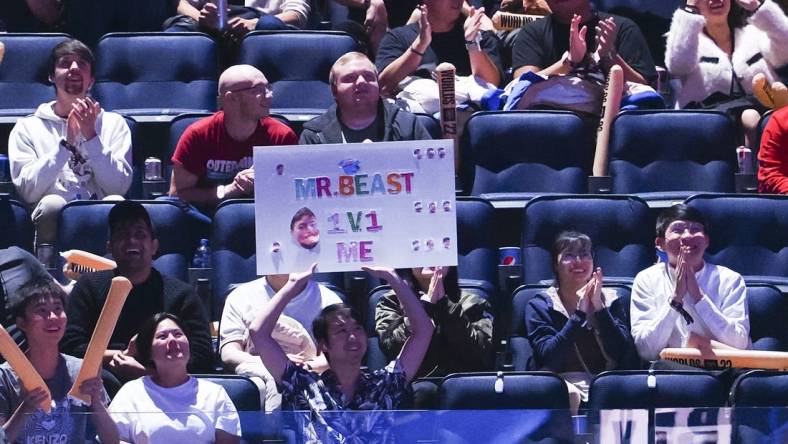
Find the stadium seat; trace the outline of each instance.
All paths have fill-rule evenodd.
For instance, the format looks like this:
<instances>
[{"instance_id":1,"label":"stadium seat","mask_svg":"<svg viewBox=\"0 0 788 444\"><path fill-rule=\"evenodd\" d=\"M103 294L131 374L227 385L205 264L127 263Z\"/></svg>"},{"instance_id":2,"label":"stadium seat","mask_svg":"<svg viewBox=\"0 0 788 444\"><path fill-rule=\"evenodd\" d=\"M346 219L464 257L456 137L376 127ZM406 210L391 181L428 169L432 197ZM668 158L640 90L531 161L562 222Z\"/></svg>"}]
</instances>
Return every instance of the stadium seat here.
<instances>
[{"instance_id":1,"label":"stadium seat","mask_svg":"<svg viewBox=\"0 0 788 444\"><path fill-rule=\"evenodd\" d=\"M433 139L443 139L440 123L436 118L430 115L426 114L416 114L417 119L428 132Z\"/></svg>"},{"instance_id":2,"label":"stadium seat","mask_svg":"<svg viewBox=\"0 0 788 444\"><path fill-rule=\"evenodd\" d=\"M161 158L162 164L162 173L165 180L169 185L172 169L172 162L171 160L181 136L186 129L192 124L201 119L212 115L209 113L184 113L173 118L170 122L168 142L166 149L162 154Z\"/></svg>"},{"instance_id":3,"label":"stadium seat","mask_svg":"<svg viewBox=\"0 0 788 444\"><path fill-rule=\"evenodd\" d=\"M149 213L159 242L159 248L154 260L153 266L162 273L188 282L188 268L199 241L194 234L197 230L191 227L192 219L175 203L164 201L140 201ZM79 249L103 256L107 254L108 228L108 214L116 202L79 200L68 203L61 211L58 227L57 251Z\"/></svg>"},{"instance_id":4,"label":"stadium seat","mask_svg":"<svg viewBox=\"0 0 788 444\"><path fill-rule=\"evenodd\" d=\"M239 414L243 441L247 443L263 442L263 434L269 435L273 430L266 430L269 415L261 412L260 392L256 384L246 377L237 375L191 375L198 378L218 384L224 388Z\"/></svg>"},{"instance_id":5,"label":"stadium seat","mask_svg":"<svg viewBox=\"0 0 788 444\"><path fill-rule=\"evenodd\" d=\"M454 442L510 442L571 443L575 439L569 411L569 402L566 384L561 378L551 372L514 372L510 373L471 373L448 375L443 381L439 389L439 410L453 410L443 421L439 421L438 427L445 430L449 435L464 438ZM530 410L525 414L519 412L514 416L507 410ZM457 410L471 410L465 416ZM495 410L486 415L483 410ZM441 442L451 442L455 440L447 439Z\"/></svg>"},{"instance_id":6,"label":"stadium seat","mask_svg":"<svg viewBox=\"0 0 788 444\"><path fill-rule=\"evenodd\" d=\"M606 282L630 282L638 272L646 268L654 262L654 224L646 203L637 197L629 196L570 195L566 196L541 196L529 201L524 210L524 227L521 240L524 277L525 284L537 284L544 280L550 280L554 277L550 253L555 238L562 230L573 230L583 232L591 238L594 247L595 263L602 268Z\"/></svg>"},{"instance_id":7,"label":"stadium seat","mask_svg":"<svg viewBox=\"0 0 788 444\"><path fill-rule=\"evenodd\" d=\"M330 31L287 31L281 32L255 31L246 35L241 45L237 63L253 65L262 71L273 88L272 112L282 114L291 121L306 121L317 115L321 114L334 103L328 81L329 71L334 62L345 53L359 50L355 40L345 33Z\"/></svg>"},{"instance_id":8,"label":"stadium seat","mask_svg":"<svg viewBox=\"0 0 788 444\"><path fill-rule=\"evenodd\" d=\"M694 407L724 407L727 397L727 389L721 380L707 372L690 370L673 371L661 370L634 370L630 371L610 371L599 374L593 380L589 396L588 407L593 410L608 409L640 409ZM649 374L653 374L656 379L655 387L650 388L648 382Z\"/></svg>"},{"instance_id":9,"label":"stadium seat","mask_svg":"<svg viewBox=\"0 0 788 444\"><path fill-rule=\"evenodd\" d=\"M586 138L582 119L573 113L565 111L496 111L476 113L468 120L461 144L461 182L464 190L469 190L471 195L483 197L490 200L528 200L537 194L554 193L586 193L588 172L582 168L591 153L591 147Z\"/></svg>"},{"instance_id":10,"label":"stadium seat","mask_svg":"<svg viewBox=\"0 0 788 444\"><path fill-rule=\"evenodd\" d=\"M12 246L17 246L33 253L33 240L34 230L30 214L25 206L20 202L12 199L6 194L0 194L0 230L0 250Z\"/></svg>"},{"instance_id":11,"label":"stadium seat","mask_svg":"<svg viewBox=\"0 0 788 444\"><path fill-rule=\"evenodd\" d=\"M738 377L734 383L730 393L730 404L733 409L733 443L742 444L781 443L788 442L788 373L784 372L753 370Z\"/></svg>"},{"instance_id":12,"label":"stadium seat","mask_svg":"<svg viewBox=\"0 0 788 444\"><path fill-rule=\"evenodd\" d=\"M69 38L66 34L6 34L0 33L0 40L5 46L5 55L0 68L0 118L19 117L32 114L40 104L54 100L55 93L54 88L48 78L50 74L49 57L54 47Z\"/></svg>"},{"instance_id":13,"label":"stadium seat","mask_svg":"<svg viewBox=\"0 0 788 444\"><path fill-rule=\"evenodd\" d=\"M528 334L525 324L525 309L530 299L547 289L549 285L525 285L517 289L513 296L509 330L506 335L509 339L509 346L512 357L512 366L515 371L537 370L536 364L533 360L533 351L528 340ZM615 284L606 284L605 288L615 291L618 297L610 306L610 310L620 319L624 319L629 328L629 306L631 289L627 285Z\"/></svg>"},{"instance_id":14,"label":"stadium seat","mask_svg":"<svg viewBox=\"0 0 788 444\"><path fill-rule=\"evenodd\" d=\"M99 41L96 51L97 65L94 92L104 108L133 116L138 119L151 119L158 120L186 112L213 112L216 108L217 86L219 72L217 44L208 35L197 33L109 33Z\"/></svg>"},{"instance_id":15,"label":"stadium seat","mask_svg":"<svg viewBox=\"0 0 788 444\"><path fill-rule=\"evenodd\" d=\"M483 287L494 297L494 290L497 286L497 271L498 253L493 240L493 208L488 201L477 198L466 197L456 200L457 214L458 261L458 273L460 282Z\"/></svg>"},{"instance_id":16,"label":"stadium seat","mask_svg":"<svg viewBox=\"0 0 788 444\"><path fill-rule=\"evenodd\" d=\"M749 313L750 329L750 335L753 350L764 350L788 352L788 331L785 327L785 321L788 317L788 296L772 285L756 283L747 283L747 304Z\"/></svg>"},{"instance_id":17,"label":"stadium seat","mask_svg":"<svg viewBox=\"0 0 788 444\"><path fill-rule=\"evenodd\" d=\"M142 154L142 146L139 135L138 124L135 119L129 116L123 116L130 131L132 142L132 182L128 190L124 196L129 199L141 199L145 198L142 191L142 183L144 172L144 157Z\"/></svg>"},{"instance_id":18,"label":"stadium seat","mask_svg":"<svg viewBox=\"0 0 788 444\"><path fill-rule=\"evenodd\" d=\"M0 194L6 194L13 198L16 194L16 190L14 185L12 181L10 169L10 161L9 157L5 154L0 154Z\"/></svg>"},{"instance_id":19,"label":"stadium seat","mask_svg":"<svg viewBox=\"0 0 788 444\"><path fill-rule=\"evenodd\" d=\"M254 199L232 199L223 202L218 206L213 220L211 237L212 257L211 283L212 291L211 320L220 320L226 296L231 285L250 281L258 278L256 264L255 223ZM326 284L339 293L339 297L343 299L344 277L341 273L317 273L316 277L319 282ZM266 223L263 219L256 223Z\"/></svg>"},{"instance_id":20,"label":"stadium seat","mask_svg":"<svg viewBox=\"0 0 788 444\"><path fill-rule=\"evenodd\" d=\"M661 110L657 111L625 111L618 115L611 130L609 172L612 177L614 194L636 194L647 200L679 201L698 192L734 192L734 173L737 167L736 156L736 137L733 125L725 113L710 111Z\"/></svg>"},{"instance_id":21,"label":"stadium seat","mask_svg":"<svg viewBox=\"0 0 788 444\"><path fill-rule=\"evenodd\" d=\"M743 275L747 282L763 282L781 285L788 285L788 196L776 195L696 195L686 200L687 205L698 209L706 218L709 226L705 230L710 238L710 244L706 252L706 257L710 262L728 267Z\"/></svg>"}]
</instances>

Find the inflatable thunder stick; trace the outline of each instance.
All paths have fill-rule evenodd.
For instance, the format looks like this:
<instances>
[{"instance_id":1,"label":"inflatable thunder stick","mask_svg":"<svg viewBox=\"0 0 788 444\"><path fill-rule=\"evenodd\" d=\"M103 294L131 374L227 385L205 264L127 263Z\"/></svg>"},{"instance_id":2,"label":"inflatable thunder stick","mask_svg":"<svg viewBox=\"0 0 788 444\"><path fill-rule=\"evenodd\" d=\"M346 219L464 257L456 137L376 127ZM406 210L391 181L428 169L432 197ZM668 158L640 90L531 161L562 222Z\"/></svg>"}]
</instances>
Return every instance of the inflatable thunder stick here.
<instances>
[{"instance_id":1,"label":"inflatable thunder stick","mask_svg":"<svg viewBox=\"0 0 788 444\"><path fill-rule=\"evenodd\" d=\"M51 409L51 395L47 386L44 381L28 359L4 328L0 328L0 353L11 366L14 371L17 375L25 391L27 392L40 387L46 391L47 397L41 402L40 407L43 411L49 413Z\"/></svg>"}]
</instances>

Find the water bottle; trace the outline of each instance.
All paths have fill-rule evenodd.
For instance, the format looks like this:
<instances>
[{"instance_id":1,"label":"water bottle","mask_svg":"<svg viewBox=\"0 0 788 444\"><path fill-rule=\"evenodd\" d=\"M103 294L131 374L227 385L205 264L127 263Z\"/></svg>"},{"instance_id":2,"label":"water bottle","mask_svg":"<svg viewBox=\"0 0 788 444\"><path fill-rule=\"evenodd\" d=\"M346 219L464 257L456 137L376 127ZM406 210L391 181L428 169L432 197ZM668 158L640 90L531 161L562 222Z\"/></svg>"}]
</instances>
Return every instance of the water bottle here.
<instances>
[{"instance_id":1,"label":"water bottle","mask_svg":"<svg viewBox=\"0 0 788 444\"><path fill-rule=\"evenodd\" d=\"M200 245L197 249L194 254L193 261L193 266L197 268L211 268L211 251L208 239L200 239Z\"/></svg>"}]
</instances>

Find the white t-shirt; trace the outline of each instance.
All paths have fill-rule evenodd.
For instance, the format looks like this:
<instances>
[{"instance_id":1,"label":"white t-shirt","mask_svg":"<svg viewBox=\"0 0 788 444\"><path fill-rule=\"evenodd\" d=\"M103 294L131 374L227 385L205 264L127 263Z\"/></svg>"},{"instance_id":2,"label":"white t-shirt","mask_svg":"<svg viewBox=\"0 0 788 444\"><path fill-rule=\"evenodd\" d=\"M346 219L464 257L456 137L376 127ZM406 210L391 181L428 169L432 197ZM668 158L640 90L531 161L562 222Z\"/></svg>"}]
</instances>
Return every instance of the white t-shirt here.
<instances>
[{"instance_id":1,"label":"white t-shirt","mask_svg":"<svg viewBox=\"0 0 788 444\"><path fill-rule=\"evenodd\" d=\"M262 277L253 281L240 285L229 294L225 302L220 325L220 349L227 343L241 341L244 350L251 353L252 346L249 340L248 327L266 303L277 293L267 282L266 278ZM310 281L302 292L290 301L284 309L283 314L298 321L309 333L313 339L312 326L312 321L325 306L343 302L335 292L314 281Z\"/></svg>"},{"instance_id":2,"label":"white t-shirt","mask_svg":"<svg viewBox=\"0 0 788 444\"><path fill-rule=\"evenodd\" d=\"M165 444L186 443L191 444L214 443L217 429L236 436L241 436L240 420L235 407L223 387L209 381L191 377L183 384L170 388L161 387L154 383L148 375L125 384L116 395L108 409L118 428L120 440L137 444Z\"/></svg>"}]
</instances>

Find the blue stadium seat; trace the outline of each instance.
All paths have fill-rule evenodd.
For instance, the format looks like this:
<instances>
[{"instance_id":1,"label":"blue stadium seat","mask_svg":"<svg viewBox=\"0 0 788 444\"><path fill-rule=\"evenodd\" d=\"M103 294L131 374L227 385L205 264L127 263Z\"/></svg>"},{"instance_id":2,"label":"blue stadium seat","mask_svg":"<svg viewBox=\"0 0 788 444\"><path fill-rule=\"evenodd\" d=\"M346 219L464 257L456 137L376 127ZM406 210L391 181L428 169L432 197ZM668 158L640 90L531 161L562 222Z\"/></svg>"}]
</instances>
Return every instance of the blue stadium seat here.
<instances>
[{"instance_id":1,"label":"blue stadium seat","mask_svg":"<svg viewBox=\"0 0 788 444\"><path fill-rule=\"evenodd\" d=\"M474 284L479 285L493 295L498 282L497 273L498 252L493 240L493 208L491 204L483 199L467 197L456 200L457 214L458 262L458 275L461 283Z\"/></svg>"},{"instance_id":2,"label":"blue stadium seat","mask_svg":"<svg viewBox=\"0 0 788 444\"><path fill-rule=\"evenodd\" d=\"M142 186L142 182L144 171L144 158L142 154L142 145L140 142L140 134L137 121L133 118L129 116L123 116L130 131L132 142L132 184L124 197L131 199L143 199Z\"/></svg>"},{"instance_id":3,"label":"blue stadium seat","mask_svg":"<svg viewBox=\"0 0 788 444\"><path fill-rule=\"evenodd\" d=\"M550 256L550 251L555 238L562 230L573 230L583 232L590 237L594 245L595 263L602 268L606 282L630 282L639 271L646 268L654 262L654 223L647 204L637 197L629 196L570 195L566 196L541 196L529 201L524 210L524 227L521 240L524 277L525 284L537 284L544 280L551 280L554 276Z\"/></svg>"},{"instance_id":4,"label":"blue stadium seat","mask_svg":"<svg viewBox=\"0 0 788 444\"><path fill-rule=\"evenodd\" d=\"M47 78L51 75L48 60L52 50L56 45L68 39L66 34L0 34L0 40L5 46L5 54L3 62L0 66L0 117L14 116L19 117L32 114L41 103L53 100L55 95L54 88Z\"/></svg>"},{"instance_id":5,"label":"blue stadium seat","mask_svg":"<svg viewBox=\"0 0 788 444\"><path fill-rule=\"evenodd\" d=\"M511 372L498 376L494 373L470 373L450 375L444 379L439 389L439 410L455 410L437 425L439 429L446 429L450 436L461 437L457 442L511 442L570 443L575 441L569 410L569 403L566 384L561 378L551 372ZM530 410L527 414L517 413L516 420L508 410ZM482 410L495 410L495 414L485 415ZM457 410L472 410L466 416ZM496 379L503 378L498 384L500 390L496 391Z\"/></svg>"},{"instance_id":6,"label":"blue stadium seat","mask_svg":"<svg viewBox=\"0 0 788 444\"><path fill-rule=\"evenodd\" d=\"M547 289L549 285L525 285L517 289L512 297L511 320L507 335L509 339L509 348L512 355L512 364L515 371L537 370L532 359L533 351L528 340L525 322L525 309L530 299ZM619 297L610 305L610 309L620 319L624 319L629 327L629 307L631 290L628 286L619 284L606 284L605 288L614 290Z\"/></svg>"},{"instance_id":7,"label":"blue stadium seat","mask_svg":"<svg viewBox=\"0 0 788 444\"><path fill-rule=\"evenodd\" d=\"M96 54L97 61L95 93L104 108L141 118L160 119L164 116L171 116L187 112L213 112L216 108L218 69L218 51L216 43L209 36L199 33L111 33L104 36L97 45Z\"/></svg>"},{"instance_id":8,"label":"blue stadium seat","mask_svg":"<svg viewBox=\"0 0 788 444\"><path fill-rule=\"evenodd\" d=\"M587 162L592 151L584 130L582 119L573 113L565 111L497 111L476 113L468 120L461 144L461 178L463 189L469 190L471 195L484 197L490 200L528 200L537 194L554 193L584 193L587 189L587 171L582 167Z\"/></svg>"},{"instance_id":9,"label":"blue stadium seat","mask_svg":"<svg viewBox=\"0 0 788 444\"><path fill-rule=\"evenodd\" d=\"M222 202L218 207L214 216L211 236L212 258L211 283L212 289L211 320L220 320L228 288L233 284L247 282L258 278L256 264L255 223L254 199L233 199ZM317 281L329 285L343 297L341 293L344 286L344 276L340 273L317 273ZM266 221L257 221L258 224Z\"/></svg>"},{"instance_id":10,"label":"blue stadium seat","mask_svg":"<svg viewBox=\"0 0 788 444\"><path fill-rule=\"evenodd\" d=\"M727 399L727 389L722 381L708 372L689 370L674 371L660 370L634 370L630 371L610 371L599 374L593 380L589 396L588 407L593 410L608 409L643 409L693 407L724 407ZM656 379L655 387L650 388L648 382L649 374L653 374Z\"/></svg>"},{"instance_id":11,"label":"blue stadium seat","mask_svg":"<svg viewBox=\"0 0 788 444\"><path fill-rule=\"evenodd\" d=\"M736 137L733 124L725 114L711 111L661 110L657 111L627 111L620 113L614 122L611 134L609 171L613 181L613 192L621 194L637 194L648 200L681 200L698 192L734 192L734 173L737 167L736 156Z\"/></svg>"},{"instance_id":12,"label":"blue stadium seat","mask_svg":"<svg viewBox=\"0 0 788 444\"><path fill-rule=\"evenodd\" d=\"M165 201L140 201L149 213L159 241L159 248L154 260L153 266L162 273L188 282L188 267L199 241L194 234L198 231L191 226L194 222L177 204ZM115 202L107 201L92 201L83 200L69 202L61 211L58 227L57 251L64 251L72 249L78 249L101 255L107 254L108 228L108 215Z\"/></svg>"},{"instance_id":13,"label":"blue stadium seat","mask_svg":"<svg viewBox=\"0 0 788 444\"><path fill-rule=\"evenodd\" d=\"M753 370L738 377L730 392L730 404L733 408L733 443L742 444L781 443L788 442L788 372Z\"/></svg>"},{"instance_id":14,"label":"blue stadium seat","mask_svg":"<svg viewBox=\"0 0 788 444\"><path fill-rule=\"evenodd\" d=\"M272 111L283 115L292 121L304 121L322 113L334 103L328 81L329 71L334 62L345 53L359 50L354 39L345 33L329 31L286 31L282 32L256 31L247 35L242 42L237 63L253 65L262 71L273 88L274 95L272 105Z\"/></svg>"},{"instance_id":15,"label":"blue stadium seat","mask_svg":"<svg viewBox=\"0 0 788 444\"><path fill-rule=\"evenodd\" d=\"M788 352L788 331L785 327L785 321L788 317L788 296L772 285L756 283L747 283L747 304L749 313L750 329L750 337L752 341L752 348L756 350L764 350Z\"/></svg>"},{"instance_id":16,"label":"blue stadium seat","mask_svg":"<svg viewBox=\"0 0 788 444\"><path fill-rule=\"evenodd\" d=\"M774 195L696 195L686 200L687 205L698 209L706 218L709 226L705 230L710 238L710 244L706 252L706 257L710 262L728 267L743 275L748 282L765 282L788 286L788 196Z\"/></svg>"},{"instance_id":17,"label":"blue stadium seat","mask_svg":"<svg viewBox=\"0 0 788 444\"><path fill-rule=\"evenodd\" d=\"M246 377L242 376L225 374L221 375L213 374L209 375L191 375L197 378L215 383L223 387L230 398L239 414L243 441L249 443L263 442L263 435L269 435L275 431L265 428L270 427L269 415L261 412L261 405L260 392L256 384Z\"/></svg>"},{"instance_id":18,"label":"blue stadium seat","mask_svg":"<svg viewBox=\"0 0 788 444\"><path fill-rule=\"evenodd\" d=\"M7 194L0 194L0 230L0 250L12 246L17 246L33 253L33 238L34 230L30 214L25 206L21 202L11 199Z\"/></svg>"},{"instance_id":19,"label":"blue stadium seat","mask_svg":"<svg viewBox=\"0 0 788 444\"><path fill-rule=\"evenodd\" d=\"M172 167L172 162L171 160L181 136L186 129L192 124L201 119L212 115L209 113L184 113L173 118L170 122L168 144L161 158L162 164L162 170L163 176L168 183L171 177Z\"/></svg>"},{"instance_id":20,"label":"blue stadium seat","mask_svg":"<svg viewBox=\"0 0 788 444\"><path fill-rule=\"evenodd\" d=\"M436 118L430 115L426 114L415 114L418 120L427 131L433 139L443 139L440 123Z\"/></svg>"}]
</instances>

